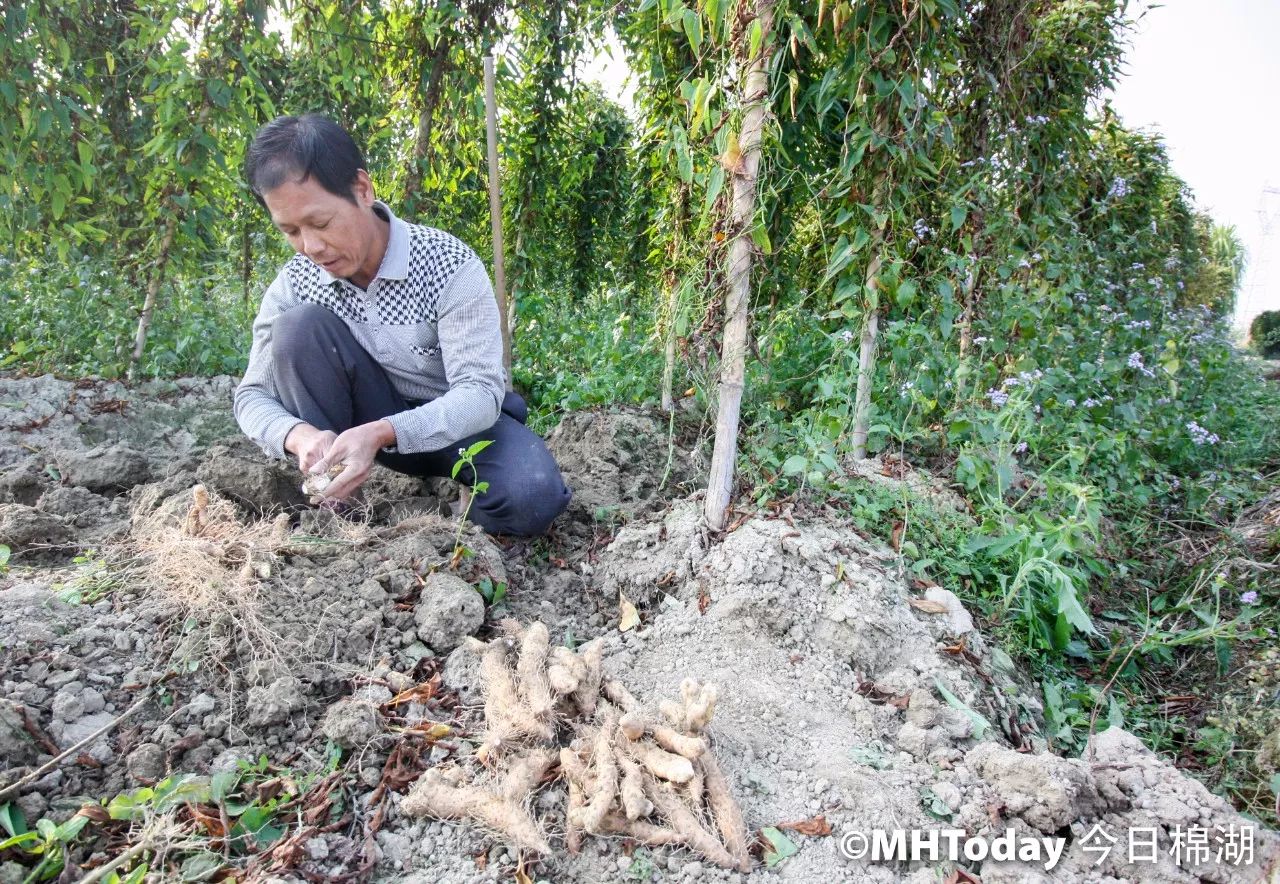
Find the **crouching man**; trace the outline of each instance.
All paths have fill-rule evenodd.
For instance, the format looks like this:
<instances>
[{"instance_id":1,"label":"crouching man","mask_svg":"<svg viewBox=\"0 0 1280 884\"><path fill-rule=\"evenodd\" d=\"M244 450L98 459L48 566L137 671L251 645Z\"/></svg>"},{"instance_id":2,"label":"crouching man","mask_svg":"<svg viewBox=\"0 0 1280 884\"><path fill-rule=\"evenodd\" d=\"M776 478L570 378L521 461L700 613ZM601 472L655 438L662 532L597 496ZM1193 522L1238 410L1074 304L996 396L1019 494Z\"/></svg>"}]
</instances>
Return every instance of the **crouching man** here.
<instances>
[{"instance_id":1,"label":"crouching man","mask_svg":"<svg viewBox=\"0 0 1280 884\"><path fill-rule=\"evenodd\" d=\"M304 473L343 468L324 493L333 504L349 499L365 481L375 460L394 470L417 476L449 476L461 450L482 439L493 441L475 457L475 470L489 489L474 498L469 517L489 532L529 536L543 533L572 497L543 441L523 424L528 411L518 394L506 392L498 309L484 264L469 247L447 232L399 220L376 196L360 150L345 129L322 116L281 116L258 131L246 157L245 172L249 187L296 252L268 289L255 322L248 369L235 394L235 415L242 430L271 456L293 455ZM478 477L465 467L457 478L471 485Z\"/></svg>"}]
</instances>

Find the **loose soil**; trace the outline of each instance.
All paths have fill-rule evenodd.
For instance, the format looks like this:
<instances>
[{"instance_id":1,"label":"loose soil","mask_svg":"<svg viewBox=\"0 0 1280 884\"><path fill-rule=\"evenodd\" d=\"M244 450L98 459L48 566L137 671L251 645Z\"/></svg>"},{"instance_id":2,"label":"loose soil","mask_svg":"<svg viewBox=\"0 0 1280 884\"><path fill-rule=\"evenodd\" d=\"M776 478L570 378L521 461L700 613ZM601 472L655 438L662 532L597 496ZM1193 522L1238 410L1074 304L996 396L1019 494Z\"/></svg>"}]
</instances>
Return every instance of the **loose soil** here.
<instances>
[{"instance_id":1,"label":"loose soil","mask_svg":"<svg viewBox=\"0 0 1280 884\"><path fill-rule=\"evenodd\" d=\"M950 862L849 860L841 856L842 836L890 828L1065 837L1066 853L1052 872L1028 861L958 863L984 881L1266 881L1280 865L1280 836L1254 825L1119 728L1095 733L1081 759L1048 753L1037 694L1003 651L986 641L954 594L910 579L893 551L866 540L853 524L763 516L741 519L726 536L708 535L700 518L701 452L671 448L665 417L629 410L570 414L548 437L576 499L547 538L494 539L449 517L455 488L378 471L361 518L343 519L305 505L293 466L272 462L237 435L230 411L230 377L137 386L46 378L0 380L0 541L13 549L8 571L0 577L0 787L18 782L70 746L87 745L16 792L25 818L65 820L85 806L177 776L253 770L262 802L277 799L281 836L249 856L223 852L217 808L150 808L128 822L94 822L69 851L70 866L86 872L147 838L154 881L192 871L192 832L204 839L213 868L253 880L488 881L957 881ZM626 839L588 836L576 856L564 849L566 784L555 771L530 790L527 807L554 849L545 857L523 854L477 824L413 817L399 806L424 769L470 762L486 730L476 644L537 621L547 625L552 643L573 647L601 638L605 676L623 683L653 718L687 678L719 686L709 739L751 833L781 826L795 854L758 853L751 872L722 869L685 847L639 847ZM1214 836L1248 827L1254 836L1252 865L1219 861ZM1193 826L1208 830L1213 848L1202 862L1174 861L1171 838ZM1123 841L1129 830L1157 833L1157 861L1129 863ZM870 469L865 481L901 481L929 495L950 493L924 474ZM1084 849L1097 826L1122 840L1105 858ZM23 879L18 854L0 855L0 882Z\"/></svg>"}]
</instances>

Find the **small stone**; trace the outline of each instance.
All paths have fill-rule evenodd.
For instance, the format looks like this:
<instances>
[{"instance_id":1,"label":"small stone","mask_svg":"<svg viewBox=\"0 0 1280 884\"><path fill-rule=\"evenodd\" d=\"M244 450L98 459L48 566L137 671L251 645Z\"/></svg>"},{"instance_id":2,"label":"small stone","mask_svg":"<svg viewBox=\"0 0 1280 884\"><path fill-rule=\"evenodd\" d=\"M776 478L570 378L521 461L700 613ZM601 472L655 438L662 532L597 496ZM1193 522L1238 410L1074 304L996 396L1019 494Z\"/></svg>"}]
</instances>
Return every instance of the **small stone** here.
<instances>
[{"instance_id":1,"label":"small stone","mask_svg":"<svg viewBox=\"0 0 1280 884\"><path fill-rule=\"evenodd\" d=\"M321 724L321 729L325 736L344 748L352 748L365 745L381 733L381 725L377 708L369 701L353 697L340 699L328 709Z\"/></svg>"},{"instance_id":2,"label":"small stone","mask_svg":"<svg viewBox=\"0 0 1280 884\"><path fill-rule=\"evenodd\" d=\"M113 638L113 645L117 651L127 652L133 649L133 639L131 635L125 632L117 632Z\"/></svg>"},{"instance_id":3,"label":"small stone","mask_svg":"<svg viewBox=\"0 0 1280 884\"><path fill-rule=\"evenodd\" d=\"M101 693L94 689L90 688L86 688L81 692L80 699L86 714L91 714L102 711L106 705L105 700Z\"/></svg>"},{"instance_id":4,"label":"small stone","mask_svg":"<svg viewBox=\"0 0 1280 884\"><path fill-rule=\"evenodd\" d=\"M632 859L624 855L617 858L616 864L619 871L625 872L629 870L632 863Z\"/></svg>"},{"instance_id":5,"label":"small stone","mask_svg":"<svg viewBox=\"0 0 1280 884\"><path fill-rule=\"evenodd\" d=\"M316 837L305 842L305 847L310 858L317 861L327 859L329 852L326 840L322 837Z\"/></svg>"},{"instance_id":6,"label":"small stone","mask_svg":"<svg viewBox=\"0 0 1280 884\"><path fill-rule=\"evenodd\" d=\"M62 689L54 697L51 704L53 718L68 722L74 721L82 717L86 711L79 692Z\"/></svg>"},{"instance_id":7,"label":"small stone","mask_svg":"<svg viewBox=\"0 0 1280 884\"><path fill-rule=\"evenodd\" d=\"M216 710L217 702L214 697L207 693L200 693L189 702L185 708L185 714L188 719L195 719L202 718Z\"/></svg>"},{"instance_id":8,"label":"small stone","mask_svg":"<svg viewBox=\"0 0 1280 884\"><path fill-rule=\"evenodd\" d=\"M269 687L257 686L250 688L248 696L248 725L255 727L262 727L285 722L293 712L300 710L305 704L305 695L301 681L294 676L285 676L275 680Z\"/></svg>"},{"instance_id":9,"label":"small stone","mask_svg":"<svg viewBox=\"0 0 1280 884\"><path fill-rule=\"evenodd\" d=\"M702 862L694 861L683 863L682 872L686 877L694 878L702 874L703 870Z\"/></svg>"},{"instance_id":10,"label":"small stone","mask_svg":"<svg viewBox=\"0 0 1280 884\"><path fill-rule=\"evenodd\" d=\"M161 746L155 743L142 743L129 754L126 759L126 770L130 778L136 782L145 785L153 784L163 777L165 772L165 753Z\"/></svg>"}]
</instances>

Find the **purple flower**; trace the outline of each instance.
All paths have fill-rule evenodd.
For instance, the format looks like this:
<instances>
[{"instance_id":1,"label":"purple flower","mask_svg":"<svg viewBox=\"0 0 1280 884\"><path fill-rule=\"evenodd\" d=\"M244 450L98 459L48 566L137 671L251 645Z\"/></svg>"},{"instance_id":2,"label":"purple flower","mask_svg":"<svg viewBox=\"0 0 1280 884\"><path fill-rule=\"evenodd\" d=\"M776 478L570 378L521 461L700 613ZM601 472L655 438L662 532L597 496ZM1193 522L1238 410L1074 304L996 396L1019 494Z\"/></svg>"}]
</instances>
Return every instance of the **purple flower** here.
<instances>
[{"instance_id":1,"label":"purple flower","mask_svg":"<svg viewBox=\"0 0 1280 884\"><path fill-rule=\"evenodd\" d=\"M1028 443L1024 441L1020 441L1014 448L1014 453L1020 454L1026 452L1028 448Z\"/></svg>"},{"instance_id":2,"label":"purple flower","mask_svg":"<svg viewBox=\"0 0 1280 884\"><path fill-rule=\"evenodd\" d=\"M1240 598L1241 603L1247 605L1253 605L1258 603L1258 592L1251 590L1242 594Z\"/></svg>"},{"instance_id":3,"label":"purple flower","mask_svg":"<svg viewBox=\"0 0 1280 884\"><path fill-rule=\"evenodd\" d=\"M1003 390L993 389L989 389L986 395L992 405L998 408L1003 407L1007 402L1009 398L1009 394Z\"/></svg>"}]
</instances>

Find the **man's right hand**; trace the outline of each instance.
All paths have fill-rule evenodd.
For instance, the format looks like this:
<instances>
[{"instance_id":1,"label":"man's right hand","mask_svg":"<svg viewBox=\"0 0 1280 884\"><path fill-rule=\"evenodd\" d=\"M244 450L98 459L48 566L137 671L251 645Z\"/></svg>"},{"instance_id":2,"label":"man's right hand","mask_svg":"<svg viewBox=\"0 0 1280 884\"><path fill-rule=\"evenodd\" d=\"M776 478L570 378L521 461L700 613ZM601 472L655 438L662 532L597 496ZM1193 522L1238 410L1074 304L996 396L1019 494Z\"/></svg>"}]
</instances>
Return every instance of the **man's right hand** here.
<instances>
[{"instance_id":1,"label":"man's right hand","mask_svg":"<svg viewBox=\"0 0 1280 884\"><path fill-rule=\"evenodd\" d=\"M298 458L299 468L304 473L308 473L314 465L323 459L337 438L334 432L320 430L307 423L300 423L291 429L284 442L284 449Z\"/></svg>"}]
</instances>

